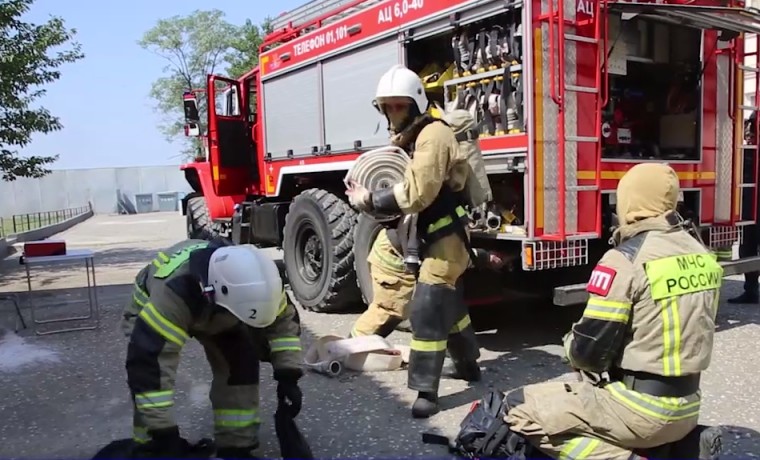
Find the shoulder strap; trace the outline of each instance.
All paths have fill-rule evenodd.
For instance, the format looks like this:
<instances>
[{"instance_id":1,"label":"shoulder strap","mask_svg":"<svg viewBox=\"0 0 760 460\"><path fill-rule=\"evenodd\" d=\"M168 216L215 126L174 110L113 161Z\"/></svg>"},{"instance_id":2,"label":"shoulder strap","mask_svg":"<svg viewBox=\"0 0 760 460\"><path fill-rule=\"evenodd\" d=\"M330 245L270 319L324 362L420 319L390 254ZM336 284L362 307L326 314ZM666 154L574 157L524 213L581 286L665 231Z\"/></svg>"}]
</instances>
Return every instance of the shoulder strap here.
<instances>
[{"instance_id":1,"label":"shoulder strap","mask_svg":"<svg viewBox=\"0 0 760 460\"><path fill-rule=\"evenodd\" d=\"M614 249L621 253L632 263L641 248L646 236L649 232L645 231L624 242L616 247Z\"/></svg>"}]
</instances>

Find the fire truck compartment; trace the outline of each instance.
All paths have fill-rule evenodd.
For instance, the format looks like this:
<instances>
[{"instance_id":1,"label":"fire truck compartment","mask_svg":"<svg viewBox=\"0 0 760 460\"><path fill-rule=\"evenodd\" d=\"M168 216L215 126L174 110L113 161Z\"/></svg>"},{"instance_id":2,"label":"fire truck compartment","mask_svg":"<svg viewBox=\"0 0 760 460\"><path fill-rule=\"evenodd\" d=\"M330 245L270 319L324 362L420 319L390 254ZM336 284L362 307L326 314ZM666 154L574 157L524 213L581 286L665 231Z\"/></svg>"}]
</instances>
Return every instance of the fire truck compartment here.
<instances>
[{"instance_id":1,"label":"fire truck compartment","mask_svg":"<svg viewBox=\"0 0 760 460\"><path fill-rule=\"evenodd\" d=\"M621 160L676 160L699 161L701 150L701 132L703 108L702 75L702 30L635 17L626 20L624 15L610 13L608 44L609 99L602 116L602 158Z\"/></svg>"}]
</instances>

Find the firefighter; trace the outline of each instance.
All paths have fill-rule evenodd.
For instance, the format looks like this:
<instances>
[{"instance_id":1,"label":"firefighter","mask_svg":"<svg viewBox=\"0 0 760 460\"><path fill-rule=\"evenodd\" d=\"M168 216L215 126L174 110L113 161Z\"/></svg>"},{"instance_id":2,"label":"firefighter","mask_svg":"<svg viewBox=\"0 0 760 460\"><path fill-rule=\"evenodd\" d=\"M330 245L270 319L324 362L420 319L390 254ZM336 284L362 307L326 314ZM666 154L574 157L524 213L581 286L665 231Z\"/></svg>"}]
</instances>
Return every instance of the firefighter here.
<instances>
[{"instance_id":1,"label":"firefighter","mask_svg":"<svg viewBox=\"0 0 760 460\"><path fill-rule=\"evenodd\" d=\"M355 322L349 337L365 336L375 334L385 338L389 336L404 321L408 319L409 311L408 306L411 300L416 280L413 274L406 270L400 247L391 240L398 237L394 234L395 228L391 227L381 229L372 246L368 258L372 280L373 298L368 308ZM499 253L477 249L477 256L484 266L497 270L504 265L504 260ZM452 369L452 364L444 366L444 374L448 376L457 377L456 369Z\"/></svg>"},{"instance_id":2,"label":"firefighter","mask_svg":"<svg viewBox=\"0 0 760 460\"><path fill-rule=\"evenodd\" d=\"M509 408L505 420L512 431L553 458L622 459L640 458L635 452L673 443L679 454L668 458L695 458L676 442L683 439L702 439L687 446L693 449L700 444L704 451L716 446L720 439L719 430L697 428L700 409L700 374L707 369L711 359L716 314L723 271L711 253L681 226L682 218L675 212L679 190L678 177L666 164L644 163L632 167L620 181L617 190L617 213L622 225L613 234L614 247L604 255L593 271L587 286L589 298L582 317L564 338L565 355L573 368L593 377L608 371L609 381L592 378L572 383L554 382L531 385L509 392L505 400Z\"/></svg>"},{"instance_id":3,"label":"firefighter","mask_svg":"<svg viewBox=\"0 0 760 460\"><path fill-rule=\"evenodd\" d=\"M362 211L374 210L385 213L418 214L417 232L423 242L421 262L410 309L410 320L413 334L408 375L408 387L419 392L412 408L413 418L426 418L438 412L438 390L447 347L454 364L469 381L480 380L480 370L477 363L480 353L463 297L455 286L470 262L469 243L465 227L468 218L460 197L467 175L467 158L458 148L458 143L452 130L443 122L426 113L428 102L420 77L404 66L395 65L381 77L373 103L379 112L387 117L393 137L392 143L408 151L412 159L404 174L404 179L392 187L370 191L354 181L346 192L352 205Z\"/></svg>"},{"instance_id":4,"label":"firefighter","mask_svg":"<svg viewBox=\"0 0 760 460\"><path fill-rule=\"evenodd\" d=\"M745 282L744 280L743 293L736 297L728 299L728 303L735 304L756 304L760 303L760 296L758 290L758 272L748 272L744 274ZM739 256L742 258L760 255L758 251L760 243L760 225L756 223L744 227L744 231L742 241L739 247ZM747 144L753 146L757 146L757 135L756 131L757 127L757 111L753 111L749 118L745 123L744 130L744 138ZM757 196L757 219L760 219L760 196ZM760 186L756 185L756 194L760 194ZM756 166L760 169L760 163ZM751 205L751 203L745 203L745 205Z\"/></svg>"},{"instance_id":5,"label":"firefighter","mask_svg":"<svg viewBox=\"0 0 760 460\"><path fill-rule=\"evenodd\" d=\"M373 244L368 257L372 282L373 298L367 310L356 320L349 337L355 337L375 334L386 338L409 316L407 306L411 300L416 280L414 275L406 270L400 248L393 244L389 236L395 236L395 229L390 224L380 230Z\"/></svg>"},{"instance_id":6,"label":"firefighter","mask_svg":"<svg viewBox=\"0 0 760 460\"><path fill-rule=\"evenodd\" d=\"M203 347L213 375L210 393L214 416L217 458L253 458L252 451L258 447L259 420L259 360L269 361L273 365L279 402L289 407L295 417L300 410L302 397L298 382L302 375L299 315L286 295L278 269L273 260L252 245L227 246L223 243L191 239L180 242L162 252L137 274L132 297L124 312L122 327L129 339L126 362L127 381L133 399L135 455L139 457L181 457L188 454L188 443L180 436L177 424L171 414L176 374L182 348L190 337L195 337Z\"/></svg>"}]
</instances>

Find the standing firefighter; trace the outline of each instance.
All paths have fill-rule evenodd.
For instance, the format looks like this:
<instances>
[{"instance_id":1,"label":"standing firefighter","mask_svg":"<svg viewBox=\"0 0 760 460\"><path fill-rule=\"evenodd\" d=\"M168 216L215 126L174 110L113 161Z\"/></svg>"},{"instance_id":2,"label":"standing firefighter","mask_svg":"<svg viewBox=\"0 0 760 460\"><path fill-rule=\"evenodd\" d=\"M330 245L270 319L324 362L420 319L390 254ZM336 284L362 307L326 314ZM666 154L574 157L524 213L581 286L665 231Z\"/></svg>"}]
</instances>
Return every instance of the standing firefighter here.
<instances>
[{"instance_id":1,"label":"standing firefighter","mask_svg":"<svg viewBox=\"0 0 760 460\"><path fill-rule=\"evenodd\" d=\"M505 418L511 430L554 458L623 459L639 458L636 453L642 450L673 443L669 458L695 458L697 447L701 451L699 458L710 458L710 450L719 446L720 432L716 429L705 429L697 425L700 408L700 375L710 364L718 302L723 270L709 251L683 228L676 210L679 185L676 173L668 165L644 163L631 168L620 181L617 190L617 212L621 225L613 235L614 248L605 254L593 271L587 286L589 299L582 317L564 338L565 353L573 368L592 375L608 372L611 380L596 382L593 377L577 383L552 382L527 386L507 394L508 413Z\"/></svg>"},{"instance_id":2,"label":"standing firefighter","mask_svg":"<svg viewBox=\"0 0 760 460\"><path fill-rule=\"evenodd\" d=\"M195 337L203 346L213 374L210 396L214 414L217 458L253 458L252 451L258 447L259 420L259 360L271 361L278 384L277 393L281 403L290 403L295 415L300 410L302 395L297 383L302 375L299 316L285 293L282 280L275 263L252 245L227 246L200 240L185 240L162 252L137 274L132 300L124 312L123 327L129 339L126 363L128 383L134 401L134 437L137 457L181 457L188 454L188 443L182 438L171 414L176 373L182 347L190 337Z\"/></svg>"},{"instance_id":3,"label":"standing firefighter","mask_svg":"<svg viewBox=\"0 0 760 460\"><path fill-rule=\"evenodd\" d=\"M391 130L395 133L393 143L407 151L412 157L402 181L390 187L370 192L360 184L352 183L347 193L353 206L363 211L378 211L384 213L418 214L417 231L423 244L420 252L422 259L410 309L410 318L413 331L408 378L408 387L419 392L412 409L414 418L426 418L438 412L438 390L447 346L455 365L468 380L479 380L480 372L477 362L479 351L463 297L454 287L470 262L465 228L467 217L461 195L467 177L468 165L466 156L460 151L453 131L443 122L426 113L428 102L420 78L410 70L397 64L382 76L378 85L374 105L388 119Z\"/></svg>"}]
</instances>

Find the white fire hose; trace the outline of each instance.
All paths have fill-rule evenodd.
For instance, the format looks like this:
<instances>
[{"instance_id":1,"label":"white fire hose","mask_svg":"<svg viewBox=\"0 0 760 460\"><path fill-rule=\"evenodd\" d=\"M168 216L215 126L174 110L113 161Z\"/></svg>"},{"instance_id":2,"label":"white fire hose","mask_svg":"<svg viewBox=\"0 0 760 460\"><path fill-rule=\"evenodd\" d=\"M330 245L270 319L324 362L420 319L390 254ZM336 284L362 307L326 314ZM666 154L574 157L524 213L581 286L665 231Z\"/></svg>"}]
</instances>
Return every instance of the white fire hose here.
<instances>
[{"instance_id":1,"label":"white fire hose","mask_svg":"<svg viewBox=\"0 0 760 460\"><path fill-rule=\"evenodd\" d=\"M350 181L354 181L363 186L370 191L390 187L403 180L403 176L410 159L407 153L401 148L394 146L386 146L363 153L357 158L343 180L348 188ZM377 220L383 222L392 220L400 216L379 213L374 211L367 213Z\"/></svg>"}]
</instances>

